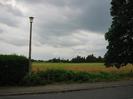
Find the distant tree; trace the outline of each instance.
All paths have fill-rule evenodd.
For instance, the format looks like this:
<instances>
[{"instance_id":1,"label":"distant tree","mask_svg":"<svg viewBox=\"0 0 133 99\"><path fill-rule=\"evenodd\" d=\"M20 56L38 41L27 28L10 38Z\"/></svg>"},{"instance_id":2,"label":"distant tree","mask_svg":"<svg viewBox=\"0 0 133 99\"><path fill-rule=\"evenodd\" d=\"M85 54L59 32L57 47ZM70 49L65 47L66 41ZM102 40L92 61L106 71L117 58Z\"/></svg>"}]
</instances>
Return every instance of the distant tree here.
<instances>
[{"instance_id":1,"label":"distant tree","mask_svg":"<svg viewBox=\"0 0 133 99\"><path fill-rule=\"evenodd\" d=\"M85 57L78 56L74 58L72 58L71 62L76 63L81 63L85 62Z\"/></svg>"},{"instance_id":2,"label":"distant tree","mask_svg":"<svg viewBox=\"0 0 133 99\"><path fill-rule=\"evenodd\" d=\"M109 30L105 35L105 39L108 41L109 45L107 47L108 50L105 55L105 65L108 66L116 66L117 68L121 68L119 67L124 66L129 63L133 64L133 0L112 0L111 5L112 5L111 9L112 21L113 19L112 24Z\"/></svg>"},{"instance_id":3,"label":"distant tree","mask_svg":"<svg viewBox=\"0 0 133 99\"><path fill-rule=\"evenodd\" d=\"M71 63L69 62L74 63L84 63L97 62L104 62L104 60L100 55L97 59L93 54L91 55L86 56L88 57L77 56L71 59L72 60L66 59L54 58L47 61L47 62L56 63Z\"/></svg>"},{"instance_id":4,"label":"distant tree","mask_svg":"<svg viewBox=\"0 0 133 99\"><path fill-rule=\"evenodd\" d=\"M96 62L97 60L97 58L92 54L93 55L88 55L86 58L86 62Z\"/></svg>"},{"instance_id":5,"label":"distant tree","mask_svg":"<svg viewBox=\"0 0 133 99\"><path fill-rule=\"evenodd\" d=\"M46 62L58 63L69 63L69 61L70 60L66 59L54 58L49 60Z\"/></svg>"},{"instance_id":6,"label":"distant tree","mask_svg":"<svg viewBox=\"0 0 133 99\"><path fill-rule=\"evenodd\" d=\"M60 62L60 58L54 58L48 61L51 62L55 63Z\"/></svg>"},{"instance_id":7,"label":"distant tree","mask_svg":"<svg viewBox=\"0 0 133 99\"><path fill-rule=\"evenodd\" d=\"M98 55L97 62L103 63L104 61L104 57L103 59L100 55L99 57Z\"/></svg>"},{"instance_id":8,"label":"distant tree","mask_svg":"<svg viewBox=\"0 0 133 99\"><path fill-rule=\"evenodd\" d=\"M31 59L32 62L44 62L46 61L42 60Z\"/></svg>"}]
</instances>

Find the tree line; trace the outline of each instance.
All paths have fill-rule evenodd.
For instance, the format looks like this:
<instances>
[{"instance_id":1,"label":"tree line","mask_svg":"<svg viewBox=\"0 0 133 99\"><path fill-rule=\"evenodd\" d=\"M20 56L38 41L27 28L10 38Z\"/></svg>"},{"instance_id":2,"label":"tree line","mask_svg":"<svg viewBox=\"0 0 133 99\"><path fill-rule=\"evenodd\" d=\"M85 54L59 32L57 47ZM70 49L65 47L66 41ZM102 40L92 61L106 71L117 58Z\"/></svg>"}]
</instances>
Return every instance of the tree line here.
<instances>
[{"instance_id":1,"label":"tree line","mask_svg":"<svg viewBox=\"0 0 133 99\"><path fill-rule=\"evenodd\" d=\"M88 57L77 56L71 59L67 59L55 58L49 60L46 62L57 63L61 62L64 63L85 63L98 62L102 62L100 63L104 62L104 58L100 57L102 56L96 57L92 54L90 55L86 56Z\"/></svg>"}]
</instances>

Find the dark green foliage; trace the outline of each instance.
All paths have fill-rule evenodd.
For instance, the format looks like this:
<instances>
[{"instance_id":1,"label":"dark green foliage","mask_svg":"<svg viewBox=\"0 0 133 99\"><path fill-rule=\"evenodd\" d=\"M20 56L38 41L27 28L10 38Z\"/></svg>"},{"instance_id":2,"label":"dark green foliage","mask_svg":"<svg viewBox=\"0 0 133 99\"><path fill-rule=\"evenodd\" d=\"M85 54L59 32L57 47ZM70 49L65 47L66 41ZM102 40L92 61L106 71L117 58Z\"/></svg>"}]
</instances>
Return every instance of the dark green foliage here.
<instances>
[{"instance_id":1,"label":"dark green foliage","mask_svg":"<svg viewBox=\"0 0 133 99\"><path fill-rule=\"evenodd\" d=\"M40 63L41 62L46 62L43 60L39 60L31 59L32 62L36 62Z\"/></svg>"},{"instance_id":2,"label":"dark green foliage","mask_svg":"<svg viewBox=\"0 0 133 99\"><path fill-rule=\"evenodd\" d=\"M109 44L107 47L108 50L106 54L105 55L105 65L108 66L116 66L117 68L121 68L119 67L124 66L129 63L133 64L133 0L112 0L111 5L112 3L111 11L112 19L113 19L111 27L107 33L105 35L106 40L108 40Z\"/></svg>"},{"instance_id":3,"label":"dark green foliage","mask_svg":"<svg viewBox=\"0 0 133 99\"><path fill-rule=\"evenodd\" d=\"M97 58L92 54L93 55L88 55L86 58L86 62L97 62Z\"/></svg>"},{"instance_id":4,"label":"dark green foliage","mask_svg":"<svg viewBox=\"0 0 133 99\"><path fill-rule=\"evenodd\" d=\"M89 81L90 80L90 76L89 73L83 72L77 72L73 79L74 81L78 82L82 82Z\"/></svg>"},{"instance_id":5,"label":"dark green foliage","mask_svg":"<svg viewBox=\"0 0 133 99\"><path fill-rule=\"evenodd\" d=\"M54 58L49 60L48 61L48 62L57 63L67 63L71 62L67 59Z\"/></svg>"},{"instance_id":6,"label":"dark green foliage","mask_svg":"<svg viewBox=\"0 0 133 99\"><path fill-rule=\"evenodd\" d=\"M73 63L89 63L100 62L98 63L102 62L100 63L104 62L104 60L100 55L98 58L96 57L92 54L93 55L87 55L89 56L85 57L78 56L74 58L72 58L70 62Z\"/></svg>"},{"instance_id":7,"label":"dark green foliage","mask_svg":"<svg viewBox=\"0 0 133 99\"><path fill-rule=\"evenodd\" d=\"M76 73L72 71L60 70L48 70L45 72L40 72L39 75L41 78L45 78L46 81L51 82L55 82L68 81L72 80L75 74Z\"/></svg>"},{"instance_id":8,"label":"dark green foliage","mask_svg":"<svg viewBox=\"0 0 133 99\"><path fill-rule=\"evenodd\" d=\"M27 58L23 56L11 55L0 55L0 85L15 85L20 82L27 73L28 71L28 60Z\"/></svg>"},{"instance_id":9,"label":"dark green foliage","mask_svg":"<svg viewBox=\"0 0 133 99\"><path fill-rule=\"evenodd\" d=\"M103 63L104 61L104 57L103 59L100 55L98 58L96 57L92 54L93 55L88 55L87 57L77 56L71 59L72 60L66 59L55 58L48 60L48 62L57 63L90 63L94 62Z\"/></svg>"},{"instance_id":10,"label":"dark green foliage","mask_svg":"<svg viewBox=\"0 0 133 99\"><path fill-rule=\"evenodd\" d=\"M80 82L78 83L83 82L91 82L106 81L112 81L121 79L130 77L131 79L133 76L133 72L127 73L109 73L105 72L95 73L79 72L70 71L64 70L48 70L44 72L45 71L43 71L35 73L31 73L30 75L25 76L22 82L21 81L21 85L26 85L30 86L37 85L43 85L53 83L61 83L61 82L65 83Z\"/></svg>"},{"instance_id":11,"label":"dark green foliage","mask_svg":"<svg viewBox=\"0 0 133 99\"><path fill-rule=\"evenodd\" d=\"M37 73L33 73L30 75L26 75L28 76L24 77L22 84L25 85L32 85L30 86L34 85L37 85L46 84L58 82L82 82L89 81L90 78L88 73L82 72L78 72L63 70L49 70L45 71L46 72L42 71Z\"/></svg>"},{"instance_id":12,"label":"dark green foliage","mask_svg":"<svg viewBox=\"0 0 133 99\"><path fill-rule=\"evenodd\" d=\"M30 73L32 74L27 74L20 83L20 85L24 85L29 86L39 85L43 84L44 86L45 82L45 79L41 79L41 78L38 74L34 73Z\"/></svg>"},{"instance_id":13,"label":"dark green foliage","mask_svg":"<svg viewBox=\"0 0 133 99\"><path fill-rule=\"evenodd\" d=\"M86 61L85 57L78 56L74 58L72 58L71 62L74 63L85 63Z\"/></svg>"}]
</instances>

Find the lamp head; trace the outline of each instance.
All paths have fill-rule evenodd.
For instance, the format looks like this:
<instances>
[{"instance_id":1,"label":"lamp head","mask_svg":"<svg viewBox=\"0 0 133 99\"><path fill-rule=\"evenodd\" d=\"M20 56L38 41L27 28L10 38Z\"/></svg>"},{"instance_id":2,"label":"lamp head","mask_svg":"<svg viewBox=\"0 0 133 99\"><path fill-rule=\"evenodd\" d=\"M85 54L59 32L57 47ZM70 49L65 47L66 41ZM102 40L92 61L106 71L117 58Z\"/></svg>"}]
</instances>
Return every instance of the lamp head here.
<instances>
[{"instance_id":1,"label":"lamp head","mask_svg":"<svg viewBox=\"0 0 133 99\"><path fill-rule=\"evenodd\" d=\"M29 17L31 24L33 21L34 17Z\"/></svg>"}]
</instances>

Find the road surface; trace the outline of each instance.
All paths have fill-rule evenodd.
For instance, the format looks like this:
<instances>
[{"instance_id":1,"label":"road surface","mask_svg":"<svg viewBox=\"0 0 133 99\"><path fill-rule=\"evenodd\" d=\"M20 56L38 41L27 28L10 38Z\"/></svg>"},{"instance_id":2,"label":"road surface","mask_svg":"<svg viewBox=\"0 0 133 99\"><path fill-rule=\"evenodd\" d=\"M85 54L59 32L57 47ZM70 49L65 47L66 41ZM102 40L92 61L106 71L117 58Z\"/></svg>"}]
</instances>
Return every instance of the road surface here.
<instances>
[{"instance_id":1,"label":"road surface","mask_svg":"<svg viewBox=\"0 0 133 99\"><path fill-rule=\"evenodd\" d=\"M90 90L82 91L77 91L62 93L57 93L45 94L29 95L12 96L1 96L0 99L133 99L133 86L124 86L122 87L107 88L99 89Z\"/></svg>"}]
</instances>

